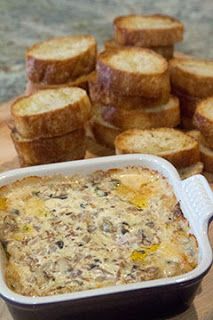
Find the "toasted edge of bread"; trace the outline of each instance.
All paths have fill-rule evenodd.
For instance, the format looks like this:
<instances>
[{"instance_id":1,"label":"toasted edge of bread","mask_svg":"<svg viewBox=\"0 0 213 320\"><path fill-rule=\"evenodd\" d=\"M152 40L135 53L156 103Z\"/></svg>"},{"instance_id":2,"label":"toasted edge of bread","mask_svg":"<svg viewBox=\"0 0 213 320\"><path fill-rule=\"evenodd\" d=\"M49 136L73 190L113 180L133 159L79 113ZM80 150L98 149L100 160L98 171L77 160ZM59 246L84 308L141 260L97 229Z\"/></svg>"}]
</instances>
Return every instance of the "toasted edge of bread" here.
<instances>
[{"instance_id":1,"label":"toasted edge of bread","mask_svg":"<svg viewBox=\"0 0 213 320\"><path fill-rule=\"evenodd\" d=\"M193 58L189 58L177 58L170 60L170 73L172 86L184 92L189 95L200 98L205 98L213 95L213 60L204 60ZM208 68L212 70L207 75Z\"/></svg>"},{"instance_id":2,"label":"toasted edge of bread","mask_svg":"<svg viewBox=\"0 0 213 320\"><path fill-rule=\"evenodd\" d=\"M40 90L49 89L55 89L65 87L78 87L87 91L87 92L89 91L88 84L88 83L91 78L93 74L93 72L90 73L86 75L83 75L78 78L74 81L63 84L55 85L54 84L50 85L41 83L35 83L30 80L28 80L26 85L25 92L26 95L30 95Z\"/></svg>"},{"instance_id":3,"label":"toasted edge of bread","mask_svg":"<svg viewBox=\"0 0 213 320\"><path fill-rule=\"evenodd\" d=\"M174 88L172 88L172 93L176 96L177 96L180 102L180 105L181 115L188 118L192 118L195 112L197 105L200 101L200 99L189 95L187 95L180 90L178 90Z\"/></svg>"},{"instance_id":4,"label":"toasted edge of bread","mask_svg":"<svg viewBox=\"0 0 213 320\"><path fill-rule=\"evenodd\" d=\"M197 141L189 136L180 131L176 129L166 128L161 128L157 129L143 130L134 129L123 132L115 138L115 144L116 154L135 153L148 153L163 157L172 163L175 167L179 168L183 168L194 164L200 160L199 145ZM159 148L161 142L163 141L169 144L169 138L171 143L173 137L175 145L173 150L167 150L166 151L164 147L161 152L156 151L152 152L155 147ZM141 142L146 143L144 139L148 140L146 149L142 149L144 147L139 145L136 149L133 143L134 139L139 139ZM178 139L185 143L186 146L178 149L177 141ZM150 138L155 138L155 142L152 146ZM146 150L150 147L150 152ZM163 136L165 133L165 139ZM155 133L155 137L153 136Z\"/></svg>"},{"instance_id":5,"label":"toasted edge of bread","mask_svg":"<svg viewBox=\"0 0 213 320\"><path fill-rule=\"evenodd\" d=\"M161 46L149 47L149 49L150 49L161 55L166 59L168 60L172 59L174 51L174 45L170 45L168 46ZM110 39L106 41L105 41L104 45L106 50L109 50L118 48L122 48L125 46L118 44L114 39Z\"/></svg>"},{"instance_id":6,"label":"toasted edge of bread","mask_svg":"<svg viewBox=\"0 0 213 320\"><path fill-rule=\"evenodd\" d=\"M74 81L79 77L83 75L91 73L95 69L97 49L96 41L94 37L90 35L82 35L78 36L70 36L60 37L48 40L34 45L26 51L26 66L27 76L31 81L35 83L54 84L62 84L68 82ZM45 44L45 46L52 41L59 41L58 49L59 51L61 42L66 42L71 39L80 39L88 39L88 47L83 50L79 50L76 54L66 58L62 59L60 57L52 59L44 57L36 57L34 51L39 47Z\"/></svg>"},{"instance_id":7,"label":"toasted edge of bread","mask_svg":"<svg viewBox=\"0 0 213 320\"><path fill-rule=\"evenodd\" d=\"M85 158L90 158L106 156L113 155L115 154L115 150L112 148L107 147L100 144L96 142L93 138L89 137L87 137L86 140L86 154Z\"/></svg>"},{"instance_id":8,"label":"toasted edge of bread","mask_svg":"<svg viewBox=\"0 0 213 320\"><path fill-rule=\"evenodd\" d=\"M96 69L98 82L108 89L122 95L137 96L141 96L149 98L155 98L162 96L162 92L165 91L170 92L169 70L167 61L163 57L151 50L142 48L128 47L128 48L109 50L100 53L97 59L97 64ZM138 60L143 61L144 68L138 62ZM147 61L149 61L149 67Z\"/></svg>"},{"instance_id":9,"label":"toasted edge of bread","mask_svg":"<svg viewBox=\"0 0 213 320\"><path fill-rule=\"evenodd\" d=\"M179 101L177 97L171 96L169 101L167 104L161 105L157 107L144 109L138 108L131 109L127 110L119 108L112 106L99 106L101 115L104 120L121 129L124 130L137 128L138 129L146 129L164 127L170 127L172 128L177 126L180 122L180 114Z\"/></svg>"},{"instance_id":10,"label":"toasted edge of bread","mask_svg":"<svg viewBox=\"0 0 213 320\"><path fill-rule=\"evenodd\" d=\"M213 96L201 101L200 102L197 106L196 111L194 115L193 121L195 126L198 128L207 139L207 143L213 147Z\"/></svg>"},{"instance_id":11,"label":"toasted edge of bread","mask_svg":"<svg viewBox=\"0 0 213 320\"><path fill-rule=\"evenodd\" d=\"M93 74L89 80L89 93L91 100L95 103L99 103L105 105L112 105L116 107L117 108L127 109L138 108L151 108L168 102L170 97L170 94L168 90L162 90L161 94L162 95L156 98L147 98L140 96L128 96L120 94L115 93L111 90L107 89L105 86L100 84L97 80L96 74L94 72Z\"/></svg>"},{"instance_id":12,"label":"toasted edge of bread","mask_svg":"<svg viewBox=\"0 0 213 320\"><path fill-rule=\"evenodd\" d=\"M98 143L109 148L114 149L114 143L116 136L120 134L121 132L121 130L103 120L101 116L98 112L98 109L96 113L93 117L90 122L91 130L95 140Z\"/></svg>"},{"instance_id":13,"label":"toasted edge of bread","mask_svg":"<svg viewBox=\"0 0 213 320\"><path fill-rule=\"evenodd\" d=\"M164 15L158 14L153 15L145 16L141 15L135 15L121 16L116 18L113 23L114 25L114 33L116 41L120 44L125 45L133 45L150 47L151 46L166 46L171 45L177 42L182 41L183 37L184 28L182 23L178 20L172 17ZM143 26L139 27L140 21L141 21ZM155 28L153 28L153 23L155 23ZM159 27L157 25L159 19ZM165 26L162 25L165 23Z\"/></svg>"},{"instance_id":14,"label":"toasted edge of bread","mask_svg":"<svg viewBox=\"0 0 213 320\"><path fill-rule=\"evenodd\" d=\"M88 97L86 93L83 89L77 88L69 88L64 87L64 88L44 90L41 90L29 96L20 98L12 104L11 109L12 118L15 124L16 129L23 137L28 138L50 137L62 135L80 128L83 127L85 122L89 119L91 111L91 105ZM27 104L34 100L36 102L37 97L39 106L39 97L43 97L45 92L45 97L48 93L52 96L56 93L61 92L63 101L63 94L66 89L66 93L72 95L72 92L79 95L79 99L69 103L65 100L63 108L59 108L45 111L44 109L39 113L33 113L24 114L20 114L19 112L23 107L23 103ZM41 108L45 107L41 104Z\"/></svg>"},{"instance_id":15,"label":"toasted edge of bread","mask_svg":"<svg viewBox=\"0 0 213 320\"><path fill-rule=\"evenodd\" d=\"M208 172L213 173L213 150L209 148L205 145L202 142L200 145L200 152L201 160L204 164L204 170Z\"/></svg>"},{"instance_id":16,"label":"toasted edge of bread","mask_svg":"<svg viewBox=\"0 0 213 320\"><path fill-rule=\"evenodd\" d=\"M204 166L202 162L198 162L194 164L193 164L190 166L183 168L178 169L179 174L182 180L194 175L202 173L203 171Z\"/></svg>"},{"instance_id":17,"label":"toasted edge of bread","mask_svg":"<svg viewBox=\"0 0 213 320\"><path fill-rule=\"evenodd\" d=\"M22 137L15 131L11 131L11 137L14 143L16 150L18 154L21 166L28 166L49 163L66 161L71 160L83 159L85 155L86 146L85 141L85 133L84 129L79 129L65 135L54 137L48 138L30 139L26 139Z\"/></svg>"}]
</instances>

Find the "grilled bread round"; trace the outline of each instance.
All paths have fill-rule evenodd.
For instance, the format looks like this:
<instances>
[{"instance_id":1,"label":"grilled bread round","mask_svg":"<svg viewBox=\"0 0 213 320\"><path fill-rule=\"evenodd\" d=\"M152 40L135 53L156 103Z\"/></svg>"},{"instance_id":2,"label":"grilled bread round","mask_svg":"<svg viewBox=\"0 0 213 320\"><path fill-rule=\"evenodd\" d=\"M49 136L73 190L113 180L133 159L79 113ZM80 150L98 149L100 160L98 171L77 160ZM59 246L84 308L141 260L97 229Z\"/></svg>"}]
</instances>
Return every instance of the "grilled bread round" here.
<instances>
[{"instance_id":1,"label":"grilled bread round","mask_svg":"<svg viewBox=\"0 0 213 320\"><path fill-rule=\"evenodd\" d=\"M173 57L174 49L174 45L169 45L171 46L157 46L149 47L149 49L150 49L161 55L166 59L169 60ZM125 46L118 44L115 40L111 39L108 39L110 40L105 41L104 45L106 50L109 50L118 48L122 48Z\"/></svg>"},{"instance_id":2,"label":"grilled bread round","mask_svg":"<svg viewBox=\"0 0 213 320\"><path fill-rule=\"evenodd\" d=\"M83 89L87 91L88 93L88 83L93 73L94 72L90 73L91 74L81 76L74 81L63 84L58 84L60 85L55 84L49 85L50 84L39 83L35 83L30 80L28 80L26 85L25 94L28 95L32 94L38 91L39 90L48 89L52 89L66 87L78 87Z\"/></svg>"},{"instance_id":3,"label":"grilled bread round","mask_svg":"<svg viewBox=\"0 0 213 320\"><path fill-rule=\"evenodd\" d=\"M117 108L113 106L99 106L102 117L104 120L119 128L123 130L132 129L130 128L146 129L164 127L176 127L180 122L180 114L179 101L177 97L171 96L169 101L167 104L161 105L157 107L144 109L138 108L126 110L125 109Z\"/></svg>"},{"instance_id":4,"label":"grilled bread round","mask_svg":"<svg viewBox=\"0 0 213 320\"><path fill-rule=\"evenodd\" d=\"M213 60L204 60L192 58L178 58L170 60L170 65L171 81L173 88L179 89L187 94L195 97L202 98L213 96Z\"/></svg>"},{"instance_id":5,"label":"grilled bread round","mask_svg":"<svg viewBox=\"0 0 213 320\"><path fill-rule=\"evenodd\" d=\"M174 88L172 91L173 94L178 97L180 103L180 107L181 113L184 117L188 118L192 118L195 112L197 105L200 101L200 99L196 97L192 96L186 94L180 90Z\"/></svg>"},{"instance_id":6,"label":"grilled bread round","mask_svg":"<svg viewBox=\"0 0 213 320\"><path fill-rule=\"evenodd\" d=\"M89 119L91 110L91 105L88 97L85 91L79 88L70 88L65 87L57 89L41 90L29 96L23 97L15 101L11 108L12 117L17 130L23 137L32 139L33 138L46 137L59 136L83 127L84 123Z\"/></svg>"},{"instance_id":7,"label":"grilled bread round","mask_svg":"<svg viewBox=\"0 0 213 320\"><path fill-rule=\"evenodd\" d=\"M175 167L180 168L186 167L194 164L199 161L200 157L199 150L199 145L197 141L193 138L182 132L178 130L169 128L159 128L161 129L142 130L134 129L126 131L117 136L115 140L115 144L116 154L135 153L140 153L151 154L163 157L172 163Z\"/></svg>"},{"instance_id":8,"label":"grilled bread round","mask_svg":"<svg viewBox=\"0 0 213 320\"><path fill-rule=\"evenodd\" d=\"M118 17L114 20L114 33L115 39L119 44L124 45L129 45L145 47L158 46L168 46L180 41L183 39L183 35L184 29L183 24L178 20L172 17L164 15L157 14L153 15L130 15Z\"/></svg>"},{"instance_id":9,"label":"grilled bread round","mask_svg":"<svg viewBox=\"0 0 213 320\"><path fill-rule=\"evenodd\" d=\"M114 141L117 135L121 134L121 130L103 120L99 112L99 110L96 110L96 112L92 119L91 118L90 124L92 133L97 143L98 142L100 144L112 149L114 149Z\"/></svg>"},{"instance_id":10,"label":"grilled bread round","mask_svg":"<svg viewBox=\"0 0 213 320\"><path fill-rule=\"evenodd\" d=\"M12 131L11 136L18 154L21 166L28 166L42 164L57 162L67 161L72 160L83 159L85 155L86 146L85 139L85 133L84 129L79 129L64 135L55 137L34 139L28 139L24 138L15 131Z\"/></svg>"},{"instance_id":11,"label":"grilled bread round","mask_svg":"<svg viewBox=\"0 0 213 320\"><path fill-rule=\"evenodd\" d=\"M213 148L213 97L211 97L201 101L198 105L196 111L194 115L194 123L195 125L201 132L207 140L208 145Z\"/></svg>"},{"instance_id":12,"label":"grilled bread round","mask_svg":"<svg viewBox=\"0 0 213 320\"><path fill-rule=\"evenodd\" d=\"M90 35L78 35L74 36L67 36L54 38L34 45L26 51L26 65L27 75L31 82L49 84L60 84L73 81L79 77L87 74L91 72L95 69L97 47L95 38Z\"/></svg>"},{"instance_id":13,"label":"grilled bread round","mask_svg":"<svg viewBox=\"0 0 213 320\"><path fill-rule=\"evenodd\" d=\"M115 92L121 95L140 96L151 98L155 98L162 96L162 92L170 91L169 70L167 61L163 57L151 50L142 48L131 47L131 48L116 49L104 51L98 56L96 69L97 71L97 78L101 85L105 86L106 88Z\"/></svg>"},{"instance_id":14,"label":"grilled bread round","mask_svg":"<svg viewBox=\"0 0 213 320\"><path fill-rule=\"evenodd\" d=\"M127 109L140 108L152 108L168 102L170 97L170 94L168 90L163 90L161 96L160 96L156 98L147 98L140 96L130 96L118 94L108 89L103 85L100 84L97 80L95 73L90 77L89 82L89 92L91 100L95 103L99 103L105 105L112 105L116 107L117 108Z\"/></svg>"}]
</instances>

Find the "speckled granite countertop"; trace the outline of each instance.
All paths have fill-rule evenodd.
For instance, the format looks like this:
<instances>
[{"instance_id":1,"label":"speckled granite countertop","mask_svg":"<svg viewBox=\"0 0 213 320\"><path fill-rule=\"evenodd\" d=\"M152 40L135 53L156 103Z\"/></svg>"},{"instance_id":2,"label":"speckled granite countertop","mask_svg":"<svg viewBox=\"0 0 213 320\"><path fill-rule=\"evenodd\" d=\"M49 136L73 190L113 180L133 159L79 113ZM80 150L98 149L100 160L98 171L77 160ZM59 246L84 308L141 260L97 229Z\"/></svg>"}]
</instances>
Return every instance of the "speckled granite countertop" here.
<instances>
[{"instance_id":1,"label":"speckled granite countertop","mask_svg":"<svg viewBox=\"0 0 213 320\"><path fill-rule=\"evenodd\" d=\"M25 86L24 55L25 48L36 42L53 36L74 33L90 33L94 34L100 44L112 34L112 21L115 16L130 13L155 13L159 12L176 16L184 22L186 30L184 42L176 46L179 50L199 56L204 56L213 59L213 0L186 0L188 1L169 0L81 0L0 0L0 101L4 101L22 93Z\"/></svg>"}]
</instances>

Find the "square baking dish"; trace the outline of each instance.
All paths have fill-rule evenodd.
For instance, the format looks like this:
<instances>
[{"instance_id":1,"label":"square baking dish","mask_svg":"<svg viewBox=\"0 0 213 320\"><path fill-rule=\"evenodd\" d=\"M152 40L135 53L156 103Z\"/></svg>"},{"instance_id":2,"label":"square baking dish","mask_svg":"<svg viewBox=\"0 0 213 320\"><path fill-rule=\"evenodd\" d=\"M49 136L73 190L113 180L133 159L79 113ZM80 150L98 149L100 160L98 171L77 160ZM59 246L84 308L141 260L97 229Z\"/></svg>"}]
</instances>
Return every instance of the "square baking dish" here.
<instances>
[{"instance_id":1,"label":"square baking dish","mask_svg":"<svg viewBox=\"0 0 213 320\"><path fill-rule=\"evenodd\" d=\"M199 249L199 259L197 267L193 270L185 274L174 277L147 281L131 284L114 286L60 295L41 297L28 297L17 294L8 288L5 282L4 275L4 271L5 259L3 249L1 249L0 282L0 294L6 303L15 320L45 320L49 319L53 320L90 319L101 319L115 318L134 319L143 317L143 319L157 318L161 319L180 312L184 310L190 305L203 278L210 268L212 263L212 251L208 237L208 225L213 214L213 194L207 182L203 176L197 175L181 181L176 169L168 162L161 158L149 155L134 154L130 155L113 156L93 159L30 167L10 171L0 174L0 187L27 176L39 176L60 174L69 175L78 173L83 174L87 174L99 170L107 170L111 168L119 168L129 166L140 166L156 170L166 177L168 181L172 186L175 194L179 202L184 215L189 222L191 231L197 238Z\"/></svg>"}]
</instances>

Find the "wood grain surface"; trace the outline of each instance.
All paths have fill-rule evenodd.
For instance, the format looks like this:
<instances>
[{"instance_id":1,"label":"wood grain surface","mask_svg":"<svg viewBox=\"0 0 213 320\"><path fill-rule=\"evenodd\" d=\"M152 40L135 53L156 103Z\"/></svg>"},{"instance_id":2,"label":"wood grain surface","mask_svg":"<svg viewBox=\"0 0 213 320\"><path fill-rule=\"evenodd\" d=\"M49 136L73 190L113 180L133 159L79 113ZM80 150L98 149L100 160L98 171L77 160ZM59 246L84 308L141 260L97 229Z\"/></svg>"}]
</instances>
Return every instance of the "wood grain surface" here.
<instances>
[{"instance_id":1,"label":"wood grain surface","mask_svg":"<svg viewBox=\"0 0 213 320\"><path fill-rule=\"evenodd\" d=\"M213 269L212 267L207 275L204 279L195 299L192 305L188 310L181 314L177 316L169 319L174 320L213 320ZM12 142L10 138L10 131L8 127L8 123L10 120L10 115L9 110L10 102L0 106L0 172L19 167L17 155L14 147ZM4 302L0 299L0 320L12 320L12 318L8 311L6 306ZM213 248L213 222L209 227L209 236Z\"/></svg>"}]
</instances>

